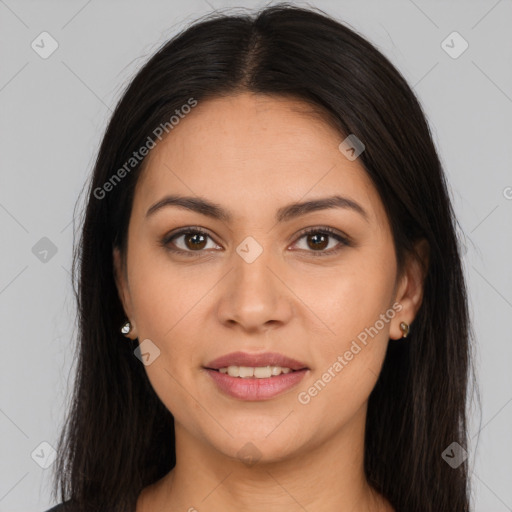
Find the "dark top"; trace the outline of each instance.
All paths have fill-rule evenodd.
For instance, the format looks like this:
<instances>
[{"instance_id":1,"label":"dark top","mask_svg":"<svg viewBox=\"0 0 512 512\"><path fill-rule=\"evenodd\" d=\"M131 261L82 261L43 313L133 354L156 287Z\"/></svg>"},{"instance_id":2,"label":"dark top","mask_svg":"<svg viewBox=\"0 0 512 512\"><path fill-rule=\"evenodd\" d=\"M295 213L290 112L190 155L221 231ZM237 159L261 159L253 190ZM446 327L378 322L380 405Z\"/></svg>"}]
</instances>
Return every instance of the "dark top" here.
<instances>
[{"instance_id":1,"label":"dark top","mask_svg":"<svg viewBox=\"0 0 512 512\"><path fill-rule=\"evenodd\" d=\"M70 499L68 501L61 503L60 503L45 511L43 512L76 512L78 511L78 507L76 503L72 503ZM94 509L87 512L98 512L98 509ZM104 512L103 508L101 512Z\"/></svg>"},{"instance_id":2,"label":"dark top","mask_svg":"<svg viewBox=\"0 0 512 512\"><path fill-rule=\"evenodd\" d=\"M46 512L76 512L78 509L77 505L70 502L71 501L66 501L66 502L58 504L51 508L45 511ZM89 512L97 512L96 510L92 511L92 510Z\"/></svg>"},{"instance_id":3,"label":"dark top","mask_svg":"<svg viewBox=\"0 0 512 512\"><path fill-rule=\"evenodd\" d=\"M44 512L74 512L75 508L75 507L69 505L69 502L63 502L65 503L61 503L46 511Z\"/></svg>"},{"instance_id":4,"label":"dark top","mask_svg":"<svg viewBox=\"0 0 512 512\"><path fill-rule=\"evenodd\" d=\"M71 501L66 501L66 502L58 504L49 509L43 512L77 512L78 508L76 504L71 503ZM91 512L98 512L97 508L94 510L89 511Z\"/></svg>"}]
</instances>

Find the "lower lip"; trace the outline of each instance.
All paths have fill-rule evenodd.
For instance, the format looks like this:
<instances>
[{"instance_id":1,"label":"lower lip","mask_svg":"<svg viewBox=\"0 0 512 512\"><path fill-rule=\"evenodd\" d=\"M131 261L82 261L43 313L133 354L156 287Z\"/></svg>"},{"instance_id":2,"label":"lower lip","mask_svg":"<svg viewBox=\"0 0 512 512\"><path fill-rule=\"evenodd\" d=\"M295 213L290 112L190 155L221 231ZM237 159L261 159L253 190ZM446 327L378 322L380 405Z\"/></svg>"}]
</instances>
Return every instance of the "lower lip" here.
<instances>
[{"instance_id":1,"label":"lower lip","mask_svg":"<svg viewBox=\"0 0 512 512\"><path fill-rule=\"evenodd\" d=\"M270 399L296 386L304 377L308 369L304 369L290 372L286 374L282 374L268 378L245 378L233 377L215 370L207 369L206 370L222 392L232 397L244 400L252 400L256 401Z\"/></svg>"}]
</instances>

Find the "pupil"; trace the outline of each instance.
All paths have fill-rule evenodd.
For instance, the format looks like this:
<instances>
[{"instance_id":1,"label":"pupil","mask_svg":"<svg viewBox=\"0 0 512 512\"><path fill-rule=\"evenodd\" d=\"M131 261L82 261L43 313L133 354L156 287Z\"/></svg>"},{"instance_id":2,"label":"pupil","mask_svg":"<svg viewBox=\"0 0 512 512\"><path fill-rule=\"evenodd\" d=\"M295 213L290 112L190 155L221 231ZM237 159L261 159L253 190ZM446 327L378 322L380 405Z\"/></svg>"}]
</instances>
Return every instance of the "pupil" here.
<instances>
[{"instance_id":1,"label":"pupil","mask_svg":"<svg viewBox=\"0 0 512 512\"><path fill-rule=\"evenodd\" d=\"M323 238L324 243L319 246L317 242L314 242L313 248L317 248L324 249L328 244L325 243L325 242L327 238L325 235L319 234L321 235L316 234L315 235L311 235L309 236L313 239L316 239L318 242L318 238Z\"/></svg>"},{"instance_id":2,"label":"pupil","mask_svg":"<svg viewBox=\"0 0 512 512\"><path fill-rule=\"evenodd\" d=\"M191 240L192 239L196 239L196 241L197 241L196 237L200 237L203 238L203 240L198 243L200 244L204 244L204 237L205 238L202 234L196 233L188 237L187 238L187 242ZM192 246L188 248L203 248L203 246L199 246L196 242L192 242Z\"/></svg>"}]
</instances>

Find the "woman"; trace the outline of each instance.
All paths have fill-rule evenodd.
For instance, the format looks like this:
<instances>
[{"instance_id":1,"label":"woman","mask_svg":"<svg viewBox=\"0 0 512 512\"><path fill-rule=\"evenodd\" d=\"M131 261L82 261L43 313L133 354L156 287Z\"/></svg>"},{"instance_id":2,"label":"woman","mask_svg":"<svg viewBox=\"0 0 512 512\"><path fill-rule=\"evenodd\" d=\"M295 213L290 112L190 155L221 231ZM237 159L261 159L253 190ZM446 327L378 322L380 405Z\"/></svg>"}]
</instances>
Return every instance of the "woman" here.
<instances>
[{"instance_id":1,"label":"woman","mask_svg":"<svg viewBox=\"0 0 512 512\"><path fill-rule=\"evenodd\" d=\"M447 185L421 106L401 75L379 51L358 34L319 11L280 4L250 16L218 14L199 21L164 45L137 74L116 108L102 142L89 189L81 241L74 262L79 261L78 298L80 345L74 400L59 445L54 494L64 503L51 510L161 512L202 510L461 512L469 510L466 415L470 331L465 285Z\"/></svg>"}]
</instances>

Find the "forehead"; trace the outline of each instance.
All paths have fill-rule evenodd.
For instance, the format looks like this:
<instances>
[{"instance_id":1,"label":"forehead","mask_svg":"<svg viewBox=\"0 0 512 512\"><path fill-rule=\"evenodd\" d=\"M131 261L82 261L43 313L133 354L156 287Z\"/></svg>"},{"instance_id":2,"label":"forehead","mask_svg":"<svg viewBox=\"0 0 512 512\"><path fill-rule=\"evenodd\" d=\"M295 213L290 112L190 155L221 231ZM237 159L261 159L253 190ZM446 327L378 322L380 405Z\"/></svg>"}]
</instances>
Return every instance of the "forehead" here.
<instances>
[{"instance_id":1,"label":"forehead","mask_svg":"<svg viewBox=\"0 0 512 512\"><path fill-rule=\"evenodd\" d=\"M345 137L326 117L323 112L300 100L259 94L243 93L238 95L211 99L198 103L147 156L143 170L138 182L134 208L146 208L166 194L175 193L208 197L242 216L253 216L261 209L273 204L275 209L291 200L308 199L339 193L363 204L375 223L382 222L383 206L371 181L358 159L351 161L337 148Z\"/></svg>"}]
</instances>

